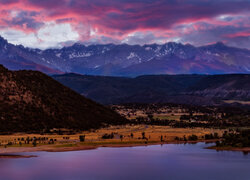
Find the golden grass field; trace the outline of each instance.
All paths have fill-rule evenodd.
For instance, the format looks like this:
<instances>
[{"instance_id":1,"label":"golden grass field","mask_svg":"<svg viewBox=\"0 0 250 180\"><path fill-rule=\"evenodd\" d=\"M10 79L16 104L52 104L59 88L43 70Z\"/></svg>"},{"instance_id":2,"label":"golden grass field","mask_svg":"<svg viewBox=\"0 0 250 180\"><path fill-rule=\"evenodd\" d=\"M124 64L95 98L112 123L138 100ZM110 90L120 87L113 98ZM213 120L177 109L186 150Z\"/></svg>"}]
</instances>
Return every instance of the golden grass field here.
<instances>
[{"instance_id":1,"label":"golden grass field","mask_svg":"<svg viewBox=\"0 0 250 180\"><path fill-rule=\"evenodd\" d=\"M215 129L193 128L174 128L167 126L162 126L140 125L125 125L123 126L112 126L105 128L100 129L93 131L86 131L79 134L71 135L50 135L28 134L22 134L4 135L0 135L0 141L2 144L6 144L11 141L13 143L16 139L16 144L10 146L14 147L18 147L20 146L17 140L18 138L22 138L26 139L28 137L32 138L35 137L47 137L50 139L56 139L55 144L59 145L64 144L72 144L79 142L79 135L85 135L85 144L90 144L123 143L136 143L145 142L145 139L142 139L142 132L145 132L145 136L149 142L160 142L162 135L165 142L170 142L174 141L175 137L180 137L181 139L184 135L187 137L193 134L198 136L200 140L205 134L216 133L220 135L225 131L223 130ZM107 133L108 134L114 133L114 139L102 139L102 136ZM28 147L32 147L32 143L28 144L22 143L22 146ZM37 146L42 145L46 145L38 142ZM120 135L124 136L121 141ZM64 139L64 137L69 137L69 139ZM133 138L131 137L131 133L133 133Z\"/></svg>"},{"instance_id":2,"label":"golden grass field","mask_svg":"<svg viewBox=\"0 0 250 180\"><path fill-rule=\"evenodd\" d=\"M117 112L125 117L130 120L135 119L139 117L143 117L146 118L148 117L148 113L152 114L152 115L154 119L165 120L171 120L180 121L180 117L183 115L189 115L189 111L188 113L187 109L182 109L177 107L168 108L170 107L159 108L157 112L152 112L152 110L148 109L147 110L130 108L126 108L122 106L117 105L113 107L116 107L117 109L116 110ZM204 115L201 113L193 112L193 115Z\"/></svg>"},{"instance_id":3,"label":"golden grass field","mask_svg":"<svg viewBox=\"0 0 250 180\"><path fill-rule=\"evenodd\" d=\"M236 103L242 104L245 105L250 105L250 101L246 101L232 100L225 100L224 102L229 104Z\"/></svg>"}]
</instances>

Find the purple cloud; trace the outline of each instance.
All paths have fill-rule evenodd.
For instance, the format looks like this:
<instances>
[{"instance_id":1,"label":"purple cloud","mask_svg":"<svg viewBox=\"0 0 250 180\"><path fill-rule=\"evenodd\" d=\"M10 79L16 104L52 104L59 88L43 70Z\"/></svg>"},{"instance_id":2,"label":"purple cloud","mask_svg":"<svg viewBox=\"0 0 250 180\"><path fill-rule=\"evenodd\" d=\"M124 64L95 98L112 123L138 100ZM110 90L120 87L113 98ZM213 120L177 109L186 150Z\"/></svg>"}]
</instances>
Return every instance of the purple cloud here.
<instances>
[{"instance_id":1,"label":"purple cloud","mask_svg":"<svg viewBox=\"0 0 250 180\"><path fill-rule=\"evenodd\" d=\"M71 25L73 31L77 31L79 35L79 40L86 42L98 42L98 40L102 43L114 42L143 43L148 43L164 41L173 41L188 42L197 45L201 45L217 41L222 41L231 45L241 46L241 41L244 45L249 43L250 15L249 11L250 5L250 0L208 0L204 1L198 0L171 0L167 1L159 0L119 0L115 1L105 0L59 0L55 1L49 0L0 0L0 29L11 28L26 32L37 32L49 23L52 22L59 24L67 23ZM19 12L18 16L11 16L15 10ZM246 47L250 48L250 44ZM6 14L6 11L11 12Z\"/></svg>"}]
</instances>

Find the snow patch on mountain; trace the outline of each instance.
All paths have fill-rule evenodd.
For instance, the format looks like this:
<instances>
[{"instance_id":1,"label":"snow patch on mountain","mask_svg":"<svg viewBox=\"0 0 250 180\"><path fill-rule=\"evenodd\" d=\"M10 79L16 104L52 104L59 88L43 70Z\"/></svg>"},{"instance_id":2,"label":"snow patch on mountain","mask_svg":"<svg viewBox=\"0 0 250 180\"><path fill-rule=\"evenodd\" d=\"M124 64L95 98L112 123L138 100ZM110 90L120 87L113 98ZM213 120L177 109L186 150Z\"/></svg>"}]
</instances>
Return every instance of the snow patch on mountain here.
<instances>
[{"instance_id":1,"label":"snow patch on mountain","mask_svg":"<svg viewBox=\"0 0 250 180\"><path fill-rule=\"evenodd\" d=\"M137 57L137 55L133 52L132 51L128 57L127 55L127 59L131 59L135 57Z\"/></svg>"},{"instance_id":2,"label":"snow patch on mountain","mask_svg":"<svg viewBox=\"0 0 250 180\"><path fill-rule=\"evenodd\" d=\"M61 53L57 53L56 56L60 58L61 57Z\"/></svg>"},{"instance_id":3,"label":"snow patch on mountain","mask_svg":"<svg viewBox=\"0 0 250 180\"><path fill-rule=\"evenodd\" d=\"M128 57L127 55L127 58L128 60L133 59L138 59L138 62L141 63L141 57L138 56L135 52L131 52L129 55Z\"/></svg>"},{"instance_id":4,"label":"snow patch on mountain","mask_svg":"<svg viewBox=\"0 0 250 180\"><path fill-rule=\"evenodd\" d=\"M102 55L103 54L110 50L110 48L106 47L104 47L102 51Z\"/></svg>"},{"instance_id":5,"label":"snow patch on mountain","mask_svg":"<svg viewBox=\"0 0 250 180\"><path fill-rule=\"evenodd\" d=\"M73 53L69 55L69 57L70 59L75 58L88 57L92 56L93 54L89 52L85 53L77 52L78 53L74 52Z\"/></svg>"},{"instance_id":6,"label":"snow patch on mountain","mask_svg":"<svg viewBox=\"0 0 250 180\"><path fill-rule=\"evenodd\" d=\"M150 47L146 47L145 50L147 51L151 51L153 49Z\"/></svg>"}]
</instances>

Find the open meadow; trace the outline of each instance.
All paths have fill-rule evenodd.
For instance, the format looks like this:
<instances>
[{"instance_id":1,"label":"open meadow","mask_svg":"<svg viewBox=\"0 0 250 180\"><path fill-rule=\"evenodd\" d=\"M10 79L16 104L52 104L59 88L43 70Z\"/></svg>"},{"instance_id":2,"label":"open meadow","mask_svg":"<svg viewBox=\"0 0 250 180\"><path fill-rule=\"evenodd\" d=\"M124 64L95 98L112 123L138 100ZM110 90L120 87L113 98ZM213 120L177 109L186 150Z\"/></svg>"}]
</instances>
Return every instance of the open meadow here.
<instances>
[{"instance_id":1,"label":"open meadow","mask_svg":"<svg viewBox=\"0 0 250 180\"><path fill-rule=\"evenodd\" d=\"M85 149L90 149L102 146L113 146L117 147L124 146L134 146L151 144L174 143L179 143L185 141L204 141L206 135L211 134L218 134L219 137L223 134L224 130L215 129L209 128L173 128L169 126L138 125L123 125L119 126L112 126L95 130L89 131L84 131L84 132L71 135L67 135L49 134L45 135L35 134L21 134L21 133L9 135L1 135L0 138L1 145L0 148L0 153L22 152L29 151L39 151L43 150L48 151L63 151ZM197 136L197 139L191 139L192 135ZM84 137L84 140L80 140L80 137Z\"/></svg>"}]
</instances>

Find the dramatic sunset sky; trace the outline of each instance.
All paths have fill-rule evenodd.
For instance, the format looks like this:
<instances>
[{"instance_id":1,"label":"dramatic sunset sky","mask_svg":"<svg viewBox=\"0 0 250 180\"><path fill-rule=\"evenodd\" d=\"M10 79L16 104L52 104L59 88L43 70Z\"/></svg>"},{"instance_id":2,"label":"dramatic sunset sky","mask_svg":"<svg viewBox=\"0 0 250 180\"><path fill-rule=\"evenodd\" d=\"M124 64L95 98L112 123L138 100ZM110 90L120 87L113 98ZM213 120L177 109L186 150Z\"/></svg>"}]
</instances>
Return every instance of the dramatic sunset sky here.
<instances>
[{"instance_id":1,"label":"dramatic sunset sky","mask_svg":"<svg viewBox=\"0 0 250 180\"><path fill-rule=\"evenodd\" d=\"M0 35L12 43L19 44L30 47L35 47L44 49L50 47L60 47L77 42L82 42L85 44L110 43L144 44L157 43L161 44L167 42L172 41L192 44L196 46L205 45L221 41L228 45L237 47L250 48L250 0L0 0Z\"/></svg>"}]
</instances>

